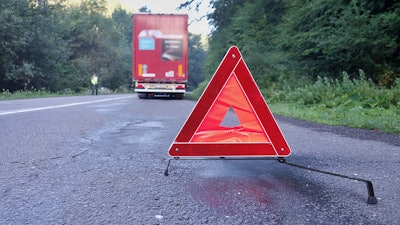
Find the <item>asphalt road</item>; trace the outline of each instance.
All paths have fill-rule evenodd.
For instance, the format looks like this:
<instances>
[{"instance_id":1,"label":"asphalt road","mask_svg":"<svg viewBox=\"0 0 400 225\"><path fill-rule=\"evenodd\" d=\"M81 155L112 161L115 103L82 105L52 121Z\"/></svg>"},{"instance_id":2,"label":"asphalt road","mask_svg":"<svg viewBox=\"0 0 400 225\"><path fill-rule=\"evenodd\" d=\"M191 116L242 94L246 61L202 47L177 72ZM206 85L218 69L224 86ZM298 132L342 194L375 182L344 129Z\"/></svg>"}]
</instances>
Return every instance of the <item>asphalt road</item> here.
<instances>
[{"instance_id":1,"label":"asphalt road","mask_svg":"<svg viewBox=\"0 0 400 225\"><path fill-rule=\"evenodd\" d=\"M196 103L188 100L140 99L133 95L89 96L0 101L0 224L230 224L400 224L400 139L398 135L390 135L378 132L327 126L285 118L277 117L277 121L292 150L292 155L286 158L289 162L372 181L378 202L375 206L367 203L367 188L365 183L300 169L283 164L274 159L268 160L172 160L169 170L170 176L163 176L169 158L167 150Z\"/></svg>"}]
</instances>

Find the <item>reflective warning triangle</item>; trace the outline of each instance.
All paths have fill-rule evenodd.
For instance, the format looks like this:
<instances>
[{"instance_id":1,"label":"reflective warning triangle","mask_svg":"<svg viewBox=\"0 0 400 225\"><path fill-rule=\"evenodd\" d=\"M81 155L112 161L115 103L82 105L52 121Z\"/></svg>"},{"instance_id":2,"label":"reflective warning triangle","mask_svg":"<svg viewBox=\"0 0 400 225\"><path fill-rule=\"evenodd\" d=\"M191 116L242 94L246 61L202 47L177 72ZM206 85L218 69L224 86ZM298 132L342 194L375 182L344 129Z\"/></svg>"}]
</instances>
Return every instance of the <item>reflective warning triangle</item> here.
<instances>
[{"instance_id":1,"label":"reflective warning triangle","mask_svg":"<svg viewBox=\"0 0 400 225\"><path fill-rule=\"evenodd\" d=\"M169 155L175 157L236 157L234 156L247 157L257 156L262 157L284 157L290 155L290 149L284 137L244 61L238 48L233 45L228 51L194 108L192 112L176 137L169 150ZM233 110L240 124L233 126L225 126L222 122L230 109Z\"/></svg>"}]
</instances>

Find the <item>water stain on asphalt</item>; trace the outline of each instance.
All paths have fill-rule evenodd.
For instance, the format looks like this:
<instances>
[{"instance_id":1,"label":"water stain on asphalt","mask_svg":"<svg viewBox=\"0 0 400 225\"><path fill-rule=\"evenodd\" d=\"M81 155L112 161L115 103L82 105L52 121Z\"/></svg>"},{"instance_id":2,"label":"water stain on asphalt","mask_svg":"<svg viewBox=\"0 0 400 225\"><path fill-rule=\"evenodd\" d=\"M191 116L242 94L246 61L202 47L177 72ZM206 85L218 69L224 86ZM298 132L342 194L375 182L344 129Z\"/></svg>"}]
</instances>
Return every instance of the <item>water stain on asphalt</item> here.
<instances>
[{"instance_id":1,"label":"water stain on asphalt","mask_svg":"<svg viewBox=\"0 0 400 225\"><path fill-rule=\"evenodd\" d=\"M213 208L216 212L231 215L236 215L247 212L255 207L267 209L272 207L277 204L279 193L293 193L292 185L286 183L284 179L277 179L273 173L267 171L264 163L257 163L246 161L233 161L225 162L219 162L209 167L198 168L197 172L199 176L192 182L187 187L193 198L209 207Z\"/></svg>"},{"instance_id":2,"label":"water stain on asphalt","mask_svg":"<svg viewBox=\"0 0 400 225\"><path fill-rule=\"evenodd\" d=\"M164 126L165 126L163 122L157 121L144 121L138 120L140 121L135 121L133 125L134 127L151 128L164 128Z\"/></svg>"}]
</instances>

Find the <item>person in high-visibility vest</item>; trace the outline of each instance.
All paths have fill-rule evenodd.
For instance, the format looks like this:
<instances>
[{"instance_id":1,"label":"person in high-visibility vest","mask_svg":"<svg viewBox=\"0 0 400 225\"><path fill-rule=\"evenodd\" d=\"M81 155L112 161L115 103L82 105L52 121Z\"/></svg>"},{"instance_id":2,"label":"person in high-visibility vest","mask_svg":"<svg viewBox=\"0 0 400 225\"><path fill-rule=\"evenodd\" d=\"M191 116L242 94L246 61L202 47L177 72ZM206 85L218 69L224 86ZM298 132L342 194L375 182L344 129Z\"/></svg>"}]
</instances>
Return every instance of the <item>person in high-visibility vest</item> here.
<instances>
[{"instance_id":1,"label":"person in high-visibility vest","mask_svg":"<svg viewBox=\"0 0 400 225\"><path fill-rule=\"evenodd\" d=\"M94 92L97 96L98 92L98 78L96 73L94 72L93 72L91 80L92 90L91 96L92 95L94 95Z\"/></svg>"}]
</instances>

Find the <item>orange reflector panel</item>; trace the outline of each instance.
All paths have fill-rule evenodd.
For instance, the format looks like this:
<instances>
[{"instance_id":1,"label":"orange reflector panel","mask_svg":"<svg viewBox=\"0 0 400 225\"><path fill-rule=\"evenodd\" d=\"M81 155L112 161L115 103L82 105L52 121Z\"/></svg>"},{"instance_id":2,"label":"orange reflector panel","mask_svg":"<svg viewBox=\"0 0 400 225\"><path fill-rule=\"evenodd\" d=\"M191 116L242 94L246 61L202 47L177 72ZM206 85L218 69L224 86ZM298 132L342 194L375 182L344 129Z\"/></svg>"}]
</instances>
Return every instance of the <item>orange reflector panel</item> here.
<instances>
[{"instance_id":1,"label":"orange reflector panel","mask_svg":"<svg viewBox=\"0 0 400 225\"><path fill-rule=\"evenodd\" d=\"M138 76L142 76L143 72L143 65L142 64L138 64Z\"/></svg>"},{"instance_id":2,"label":"orange reflector panel","mask_svg":"<svg viewBox=\"0 0 400 225\"><path fill-rule=\"evenodd\" d=\"M182 77L182 74L183 68L181 64L179 65L178 66L178 76L181 77Z\"/></svg>"}]
</instances>

